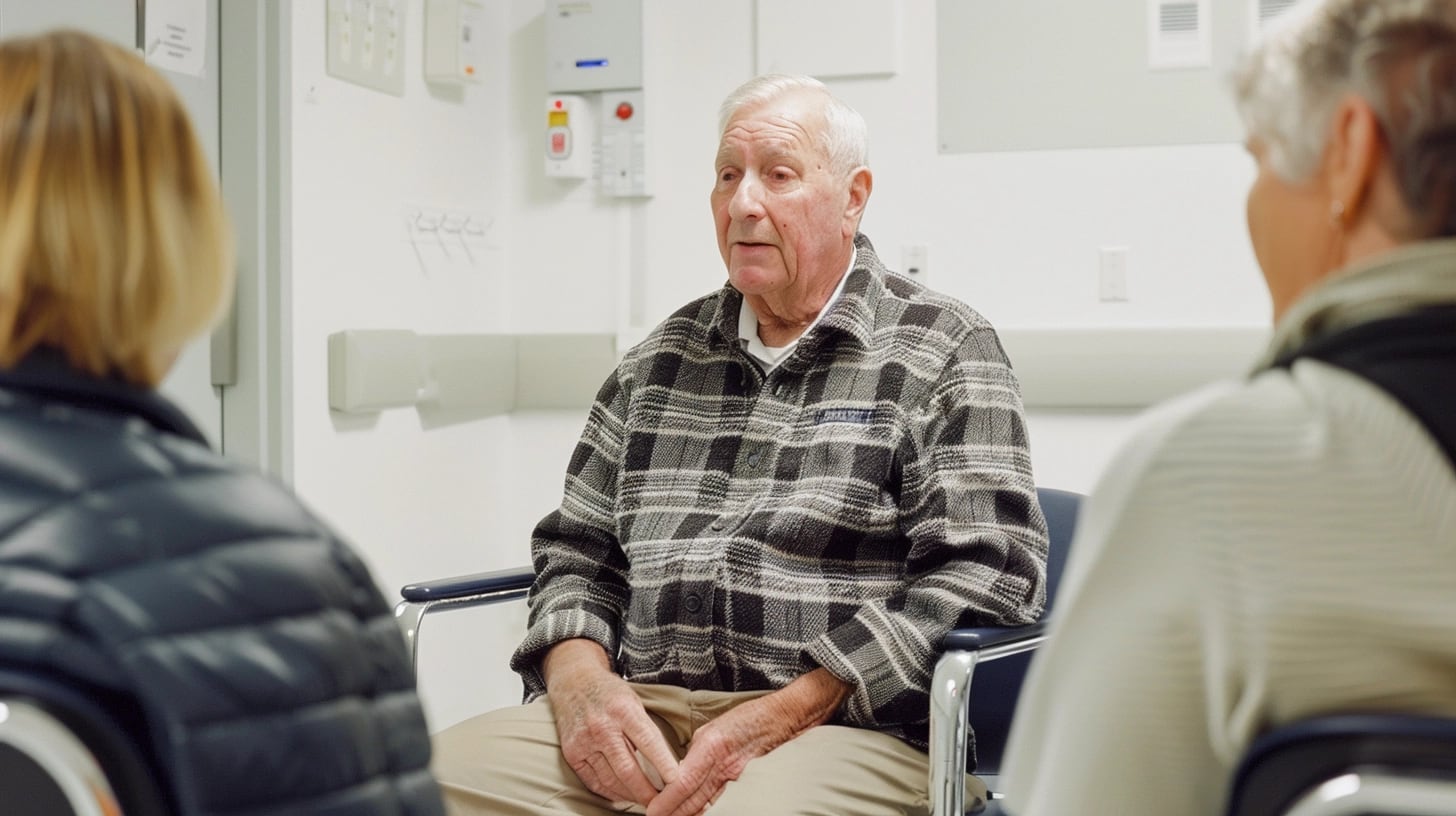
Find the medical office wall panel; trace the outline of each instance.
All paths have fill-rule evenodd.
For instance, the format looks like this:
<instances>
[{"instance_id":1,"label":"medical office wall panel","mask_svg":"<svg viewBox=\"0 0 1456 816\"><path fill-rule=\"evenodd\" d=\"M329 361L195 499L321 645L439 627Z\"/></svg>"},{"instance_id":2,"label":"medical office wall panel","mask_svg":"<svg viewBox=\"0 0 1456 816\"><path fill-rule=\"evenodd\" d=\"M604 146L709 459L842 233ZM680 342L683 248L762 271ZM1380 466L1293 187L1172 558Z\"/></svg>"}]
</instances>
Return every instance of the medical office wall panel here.
<instances>
[{"instance_id":1,"label":"medical office wall panel","mask_svg":"<svg viewBox=\"0 0 1456 816\"><path fill-rule=\"evenodd\" d=\"M820 78L889 76L898 72L901 46L901 0L758 0L756 7L757 69L759 73L802 73ZM832 30L832 36L806 36L806 31Z\"/></svg>"},{"instance_id":2,"label":"medical office wall panel","mask_svg":"<svg viewBox=\"0 0 1456 816\"><path fill-rule=\"evenodd\" d=\"M1211 26L1212 67L1154 68L1149 61L1157 56L1148 15L1157 15L1165 3L1137 0L939 0L937 7L939 150L944 153L1239 142L1243 131L1228 91L1228 73L1250 36L1248 3L1219 0L1201 3L1190 0L1182 6L1211 9L1210 17L1199 24Z\"/></svg>"}]
</instances>

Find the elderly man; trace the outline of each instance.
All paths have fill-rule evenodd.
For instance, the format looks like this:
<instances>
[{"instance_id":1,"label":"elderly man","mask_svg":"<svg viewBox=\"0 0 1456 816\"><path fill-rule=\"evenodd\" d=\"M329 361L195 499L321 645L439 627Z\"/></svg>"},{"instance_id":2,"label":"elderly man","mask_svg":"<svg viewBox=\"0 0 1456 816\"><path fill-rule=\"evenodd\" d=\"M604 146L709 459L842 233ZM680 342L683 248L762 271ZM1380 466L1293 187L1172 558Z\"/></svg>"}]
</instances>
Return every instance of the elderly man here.
<instances>
[{"instance_id":1,"label":"elderly man","mask_svg":"<svg viewBox=\"0 0 1456 816\"><path fill-rule=\"evenodd\" d=\"M471 720L439 736L437 771L457 812L497 814L700 814L873 814L925 812L928 687L939 640L952 626L1031 622L1044 604L1045 526L1035 499L1019 392L992 327L969 307L888 273L857 228L871 191L863 119L811 78L769 75L746 83L725 101L711 203L729 285L680 309L630 352L602 388L570 465L564 502L535 531L530 631L512 660L534 702Z\"/></svg>"}]
</instances>

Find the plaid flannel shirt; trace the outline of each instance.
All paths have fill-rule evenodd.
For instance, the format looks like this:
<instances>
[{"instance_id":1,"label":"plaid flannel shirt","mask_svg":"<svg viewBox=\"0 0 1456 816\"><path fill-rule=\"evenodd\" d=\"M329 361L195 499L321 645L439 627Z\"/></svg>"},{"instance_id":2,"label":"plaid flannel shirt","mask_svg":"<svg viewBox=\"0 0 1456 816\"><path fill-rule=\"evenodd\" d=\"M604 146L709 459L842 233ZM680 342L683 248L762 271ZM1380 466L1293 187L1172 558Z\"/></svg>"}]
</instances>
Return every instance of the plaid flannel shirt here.
<instances>
[{"instance_id":1,"label":"plaid flannel shirt","mask_svg":"<svg viewBox=\"0 0 1456 816\"><path fill-rule=\"evenodd\" d=\"M766 376L741 348L737 328L741 295L728 286L679 310L630 351L601 388L569 465L562 505L535 528L529 629L511 664L524 677L528 700L545 692L538 662L551 646L570 637L597 641L629 681L728 691L777 689L821 665L854 688L832 722L884 731L923 749L927 741L928 689L941 638L952 627L1034 622L1044 603L1046 531L1036 497L1018 386L991 325L966 305L887 272L863 235L857 237L858 258L840 298L786 359Z\"/></svg>"}]
</instances>

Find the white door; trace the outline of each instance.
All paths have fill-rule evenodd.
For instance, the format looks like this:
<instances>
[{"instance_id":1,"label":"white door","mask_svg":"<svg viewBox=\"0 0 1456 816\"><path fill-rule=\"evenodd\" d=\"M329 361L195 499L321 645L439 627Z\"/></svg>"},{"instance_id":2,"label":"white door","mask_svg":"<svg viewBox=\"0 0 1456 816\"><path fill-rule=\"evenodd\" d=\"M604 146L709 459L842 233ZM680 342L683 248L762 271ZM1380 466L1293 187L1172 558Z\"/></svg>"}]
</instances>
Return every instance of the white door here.
<instances>
[{"instance_id":1,"label":"white door","mask_svg":"<svg viewBox=\"0 0 1456 816\"><path fill-rule=\"evenodd\" d=\"M152 42L156 32L138 32L138 10L146 4L129 0L0 0L0 38L64 27L80 29L135 49L140 35L143 42ZM150 0L160 6L175 5L205 6L207 28L201 77L162 70L178 91L189 109L195 127L217 175L220 149L219 118L220 105L218 0ZM204 336L185 350L160 390L181 407L215 446L222 444L222 402L219 388L212 385L210 339Z\"/></svg>"}]
</instances>

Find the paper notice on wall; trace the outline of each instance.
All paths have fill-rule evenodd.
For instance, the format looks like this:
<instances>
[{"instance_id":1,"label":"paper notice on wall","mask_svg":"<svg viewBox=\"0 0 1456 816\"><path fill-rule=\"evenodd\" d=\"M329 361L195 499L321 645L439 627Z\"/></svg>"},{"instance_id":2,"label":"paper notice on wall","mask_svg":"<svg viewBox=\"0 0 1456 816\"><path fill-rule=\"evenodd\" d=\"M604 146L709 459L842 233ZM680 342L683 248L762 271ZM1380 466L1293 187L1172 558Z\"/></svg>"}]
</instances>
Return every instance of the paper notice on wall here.
<instances>
[{"instance_id":1,"label":"paper notice on wall","mask_svg":"<svg viewBox=\"0 0 1456 816\"><path fill-rule=\"evenodd\" d=\"M203 76L206 59L207 37L207 12L208 0L149 0L146 4L145 35L145 54L147 62L157 68L198 77Z\"/></svg>"}]
</instances>

